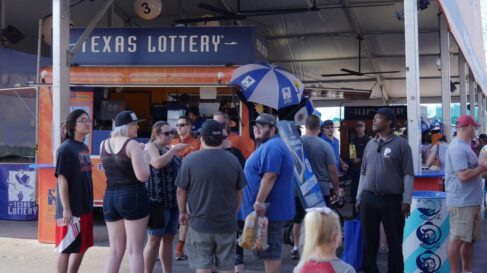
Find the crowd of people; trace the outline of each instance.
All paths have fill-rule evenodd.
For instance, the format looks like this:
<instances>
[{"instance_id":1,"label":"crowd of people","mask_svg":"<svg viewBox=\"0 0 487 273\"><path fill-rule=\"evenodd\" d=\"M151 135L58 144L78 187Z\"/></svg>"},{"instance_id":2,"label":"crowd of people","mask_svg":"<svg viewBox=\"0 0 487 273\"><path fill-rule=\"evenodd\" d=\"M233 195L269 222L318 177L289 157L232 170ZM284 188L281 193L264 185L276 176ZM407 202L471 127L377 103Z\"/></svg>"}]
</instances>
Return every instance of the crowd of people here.
<instances>
[{"instance_id":1,"label":"crowd of people","mask_svg":"<svg viewBox=\"0 0 487 273\"><path fill-rule=\"evenodd\" d=\"M243 272L243 250L235 242L244 220L252 212L268 218L268 249L255 252L256 257L263 260L266 273L281 273L282 240L285 224L293 221L291 258L300 260L294 271L298 273L335 271L349 273L356 272L351 266L338 259L336 252L342 241L339 217L331 208L305 208L294 190L294 161L291 153L280 136L276 118L269 114L260 114L252 124L257 148L247 146L230 128L230 119L227 113L217 111L210 120L199 123L199 138L191 134L195 119L188 116L179 117L176 124L177 136L168 123L159 120L152 127L150 142L143 144L136 141L139 120L133 111L122 111L116 116L111 136L100 144L101 157L107 184L103 207L103 212L108 231L110 245L105 272L118 272L125 252L128 256L130 272L152 272L158 255L165 273L172 272L173 256L178 260L189 259L189 266L197 272ZM322 124L319 117L312 115L306 118L305 126L306 130L301 139L326 203L331 206L340 196L338 172L350 170L352 179L353 214L360 218L364 243L362 271L378 273L377 262L381 224L387 237L389 272L405 272L402 245L405 220L410 214L414 176L412 152L407 141L393 133L397 122L393 111L388 107L378 109L373 119L374 138L365 134L365 121L357 121L355 127L356 135L349 144L354 147L347 164L338 153L339 142L333 135L333 121L326 121ZM58 200L56 212L56 249L60 252L57 272L77 272L85 252L93 243L93 191L89 150L83 141L90 131L91 121L84 110L75 110L66 117L67 140L58 149L55 174L58 180ZM487 176L487 149L480 148L479 155L470 147L478 124L469 116L461 116L457 122L457 135L449 146L442 138L431 148L434 155L429 161L439 160L445 171L445 184L451 224L448 254L453 273L462 259L462 272L471 272L473 243L483 237L480 206L483 200L482 177ZM178 244L173 255L173 241L179 230ZM304 225L304 242L299 241L302 222Z\"/></svg>"}]
</instances>

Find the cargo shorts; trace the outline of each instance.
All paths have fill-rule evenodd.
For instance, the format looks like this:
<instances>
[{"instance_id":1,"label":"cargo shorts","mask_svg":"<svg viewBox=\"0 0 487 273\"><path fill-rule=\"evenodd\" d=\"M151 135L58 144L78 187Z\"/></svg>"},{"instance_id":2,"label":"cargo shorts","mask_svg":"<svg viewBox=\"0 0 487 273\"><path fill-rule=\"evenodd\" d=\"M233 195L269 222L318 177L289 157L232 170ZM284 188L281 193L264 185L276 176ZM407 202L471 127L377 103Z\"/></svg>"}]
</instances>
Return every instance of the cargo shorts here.
<instances>
[{"instance_id":1,"label":"cargo shorts","mask_svg":"<svg viewBox=\"0 0 487 273\"><path fill-rule=\"evenodd\" d=\"M468 207L449 207L450 219L450 240L457 240L469 243L483 239L483 223L481 217L481 206L472 206Z\"/></svg>"}]
</instances>

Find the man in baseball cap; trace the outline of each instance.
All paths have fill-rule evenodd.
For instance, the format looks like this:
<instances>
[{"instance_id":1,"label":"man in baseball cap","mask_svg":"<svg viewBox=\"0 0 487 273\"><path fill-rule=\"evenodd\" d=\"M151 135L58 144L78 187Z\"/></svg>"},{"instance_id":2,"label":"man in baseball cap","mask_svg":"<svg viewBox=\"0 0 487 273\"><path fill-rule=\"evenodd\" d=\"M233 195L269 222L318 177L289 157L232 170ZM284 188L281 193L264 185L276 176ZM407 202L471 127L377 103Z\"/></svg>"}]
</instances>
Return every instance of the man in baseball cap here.
<instances>
[{"instance_id":1,"label":"man in baseball cap","mask_svg":"<svg viewBox=\"0 0 487 273\"><path fill-rule=\"evenodd\" d=\"M446 206L448 207L450 215L450 225L448 250L451 272L459 272L460 258L462 263L462 272L468 272L472 271L472 253L475 242L483 238L483 223L481 219L481 206L483 199L482 174L487 171L487 160L479 160L470 145L475 136L475 129L480 126L470 115L463 115L458 118L456 123L457 135L450 143L447 150L445 164L445 178Z\"/></svg>"},{"instance_id":2,"label":"man in baseball cap","mask_svg":"<svg viewBox=\"0 0 487 273\"><path fill-rule=\"evenodd\" d=\"M277 134L277 121L274 116L267 114L260 114L254 122L254 133L256 140L261 143L255 151L247 160L245 166L244 173L248 183L244 190L242 206L238 216L240 220L244 220L253 210L260 216L267 216L269 221L268 228L268 236L269 249L257 251L258 257L264 260L266 272L281 272L281 246L283 234L283 223L294 218L295 210L293 180L294 163L291 153L282 139ZM264 204L269 202L270 206Z\"/></svg>"}]
</instances>

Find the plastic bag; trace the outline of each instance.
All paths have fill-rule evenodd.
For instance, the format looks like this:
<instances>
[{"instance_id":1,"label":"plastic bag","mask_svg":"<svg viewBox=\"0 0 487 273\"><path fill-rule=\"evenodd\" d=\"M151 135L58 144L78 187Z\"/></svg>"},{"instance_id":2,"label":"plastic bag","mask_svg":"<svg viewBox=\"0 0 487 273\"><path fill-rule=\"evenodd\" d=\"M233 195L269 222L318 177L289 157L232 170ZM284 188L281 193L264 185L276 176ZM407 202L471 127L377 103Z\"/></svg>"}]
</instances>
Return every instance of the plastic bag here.
<instances>
[{"instance_id":1,"label":"plastic bag","mask_svg":"<svg viewBox=\"0 0 487 273\"><path fill-rule=\"evenodd\" d=\"M243 232L242 233L238 240L238 243L240 247L247 249L252 249L253 246L255 242L256 234L256 226L257 216L255 212L252 212L247 216L245 220Z\"/></svg>"},{"instance_id":2,"label":"plastic bag","mask_svg":"<svg viewBox=\"0 0 487 273\"><path fill-rule=\"evenodd\" d=\"M247 216L245 220L244 227L242 234L239 238L238 241L239 246L246 249L251 249L255 251L265 251L269 247L267 239L268 237L268 221L267 217L258 217L255 211Z\"/></svg>"}]
</instances>

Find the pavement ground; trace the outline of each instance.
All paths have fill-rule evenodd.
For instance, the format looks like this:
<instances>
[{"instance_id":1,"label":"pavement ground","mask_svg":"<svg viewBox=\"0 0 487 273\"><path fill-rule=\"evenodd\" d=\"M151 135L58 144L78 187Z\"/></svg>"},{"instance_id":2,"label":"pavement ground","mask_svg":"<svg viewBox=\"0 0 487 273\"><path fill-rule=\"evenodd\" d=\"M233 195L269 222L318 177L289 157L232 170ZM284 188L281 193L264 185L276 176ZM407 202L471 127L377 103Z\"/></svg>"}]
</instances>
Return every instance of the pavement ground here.
<instances>
[{"instance_id":1,"label":"pavement ground","mask_svg":"<svg viewBox=\"0 0 487 273\"><path fill-rule=\"evenodd\" d=\"M0 221L0 273L6 272L11 273L47 273L56 272L57 255L52 244L44 244L37 241L37 221ZM94 235L95 239L95 246L89 249L86 253L79 272L103 272L108 251L108 235L105 224L100 214L96 214ZM487 238L475 244L474 257L474 265L473 272L487 272L487 259L485 259L485 253L487 253ZM245 251L245 272L249 273L264 272L263 262L255 258L249 251ZM282 272L287 273L292 271L297 262L291 259L289 255L291 247L287 245L283 245L283 261ZM173 261L173 272L178 273L195 272L189 268L187 261ZM387 272L387 252L381 251L378 258L378 264L381 272ZM124 273L129 272L127 257L124 257L121 267L120 272ZM162 272L161 264L157 262L154 272ZM344 215L348 215L349 207L346 206ZM487 235L487 225L484 225L484 235Z\"/></svg>"}]
</instances>

